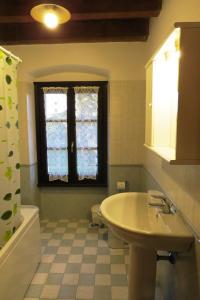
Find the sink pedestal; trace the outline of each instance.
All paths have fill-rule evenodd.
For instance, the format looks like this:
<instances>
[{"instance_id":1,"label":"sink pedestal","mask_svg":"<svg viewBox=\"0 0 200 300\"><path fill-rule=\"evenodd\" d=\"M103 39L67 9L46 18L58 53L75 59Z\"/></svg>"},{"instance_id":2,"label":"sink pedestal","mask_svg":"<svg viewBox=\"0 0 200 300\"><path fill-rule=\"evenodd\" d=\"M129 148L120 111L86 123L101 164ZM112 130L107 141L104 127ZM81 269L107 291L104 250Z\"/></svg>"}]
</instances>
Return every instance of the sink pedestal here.
<instances>
[{"instance_id":1,"label":"sink pedestal","mask_svg":"<svg viewBox=\"0 0 200 300\"><path fill-rule=\"evenodd\" d=\"M154 300L155 294L156 271L156 251L144 249L140 247L134 245L130 245L130 260L128 282L129 280L129 300Z\"/></svg>"}]
</instances>

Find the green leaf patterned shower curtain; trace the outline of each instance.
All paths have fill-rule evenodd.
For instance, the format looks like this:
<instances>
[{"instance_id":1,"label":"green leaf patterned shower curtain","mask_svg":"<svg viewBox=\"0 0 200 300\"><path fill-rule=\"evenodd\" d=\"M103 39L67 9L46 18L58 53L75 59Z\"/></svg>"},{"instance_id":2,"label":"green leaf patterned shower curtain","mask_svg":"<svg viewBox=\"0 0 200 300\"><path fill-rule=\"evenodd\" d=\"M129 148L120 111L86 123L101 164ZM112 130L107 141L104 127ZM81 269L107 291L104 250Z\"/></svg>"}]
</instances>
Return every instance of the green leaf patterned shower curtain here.
<instances>
[{"instance_id":1,"label":"green leaf patterned shower curtain","mask_svg":"<svg viewBox=\"0 0 200 300\"><path fill-rule=\"evenodd\" d=\"M20 213L19 209L20 199L20 177L19 168L20 170L18 147L18 114L17 91L17 67L18 61L0 50L0 248L6 243L13 234L20 223Z\"/></svg>"}]
</instances>

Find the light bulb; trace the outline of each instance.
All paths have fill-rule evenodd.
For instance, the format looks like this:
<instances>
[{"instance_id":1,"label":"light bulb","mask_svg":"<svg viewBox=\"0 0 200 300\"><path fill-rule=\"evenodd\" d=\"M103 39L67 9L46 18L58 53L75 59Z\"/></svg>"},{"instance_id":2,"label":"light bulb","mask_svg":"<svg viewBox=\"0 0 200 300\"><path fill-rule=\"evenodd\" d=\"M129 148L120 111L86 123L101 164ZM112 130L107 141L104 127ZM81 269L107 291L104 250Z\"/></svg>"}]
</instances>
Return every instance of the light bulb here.
<instances>
[{"instance_id":1,"label":"light bulb","mask_svg":"<svg viewBox=\"0 0 200 300\"><path fill-rule=\"evenodd\" d=\"M53 29L57 27L59 22L58 17L54 12L47 12L44 16L44 23L48 28Z\"/></svg>"}]
</instances>

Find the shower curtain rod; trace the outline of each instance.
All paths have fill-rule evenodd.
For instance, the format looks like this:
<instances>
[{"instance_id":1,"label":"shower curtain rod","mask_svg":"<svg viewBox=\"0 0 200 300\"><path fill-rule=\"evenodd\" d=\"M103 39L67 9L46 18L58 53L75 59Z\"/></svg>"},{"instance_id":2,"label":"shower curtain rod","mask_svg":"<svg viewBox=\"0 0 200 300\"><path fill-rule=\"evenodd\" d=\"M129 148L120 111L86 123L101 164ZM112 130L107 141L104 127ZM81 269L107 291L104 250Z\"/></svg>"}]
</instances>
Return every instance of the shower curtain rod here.
<instances>
[{"instance_id":1,"label":"shower curtain rod","mask_svg":"<svg viewBox=\"0 0 200 300\"><path fill-rule=\"evenodd\" d=\"M19 62L22 62L22 60L18 57L11 53L11 52L0 46L0 50L4 52L6 54L10 56Z\"/></svg>"}]
</instances>

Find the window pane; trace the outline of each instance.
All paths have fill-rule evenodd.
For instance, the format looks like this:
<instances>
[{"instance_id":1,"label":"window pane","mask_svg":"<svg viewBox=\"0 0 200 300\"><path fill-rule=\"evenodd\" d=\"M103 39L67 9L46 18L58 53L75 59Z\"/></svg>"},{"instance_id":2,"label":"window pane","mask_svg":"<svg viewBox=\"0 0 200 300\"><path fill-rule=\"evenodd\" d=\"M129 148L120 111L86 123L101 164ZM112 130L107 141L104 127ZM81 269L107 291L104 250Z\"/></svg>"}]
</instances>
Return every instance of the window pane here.
<instances>
[{"instance_id":1,"label":"window pane","mask_svg":"<svg viewBox=\"0 0 200 300\"><path fill-rule=\"evenodd\" d=\"M67 123L65 122L47 122L46 125L46 129L47 147L50 148L67 148L68 143L67 138Z\"/></svg>"},{"instance_id":2,"label":"window pane","mask_svg":"<svg viewBox=\"0 0 200 300\"><path fill-rule=\"evenodd\" d=\"M67 94L58 93L56 94L50 93L46 93L45 95L44 93L45 107L45 114L46 120L67 120Z\"/></svg>"},{"instance_id":3,"label":"window pane","mask_svg":"<svg viewBox=\"0 0 200 300\"><path fill-rule=\"evenodd\" d=\"M75 110L76 124L76 134L77 156L77 168L78 176L79 180L84 179L96 179L98 168L97 169L98 161L98 155L97 150L87 148L98 148L97 137L97 129L98 107L98 92L94 92L92 89L88 88L85 92L84 89L80 92L77 91L75 94L75 106L76 112ZM96 122L90 122L94 120Z\"/></svg>"},{"instance_id":4,"label":"window pane","mask_svg":"<svg viewBox=\"0 0 200 300\"><path fill-rule=\"evenodd\" d=\"M85 178L96 179L97 171L97 150L93 150L86 149L82 150L77 150L77 157L78 175L80 180Z\"/></svg>"},{"instance_id":5,"label":"window pane","mask_svg":"<svg viewBox=\"0 0 200 300\"><path fill-rule=\"evenodd\" d=\"M67 93L51 93L46 92L48 93L44 93L45 114L46 126L46 132L47 156L48 172L50 181L57 180L68 181L68 153L67 149L68 145L67 136Z\"/></svg>"},{"instance_id":6,"label":"window pane","mask_svg":"<svg viewBox=\"0 0 200 300\"><path fill-rule=\"evenodd\" d=\"M75 94L76 112L76 120L97 120L98 102L98 94L96 93L77 93Z\"/></svg>"},{"instance_id":7,"label":"window pane","mask_svg":"<svg viewBox=\"0 0 200 300\"><path fill-rule=\"evenodd\" d=\"M89 148L93 147L97 148L97 122L76 122L76 143L78 148Z\"/></svg>"},{"instance_id":8,"label":"window pane","mask_svg":"<svg viewBox=\"0 0 200 300\"><path fill-rule=\"evenodd\" d=\"M63 150L47 150L48 171L48 174L59 175L68 175L68 153L67 149Z\"/></svg>"}]
</instances>

